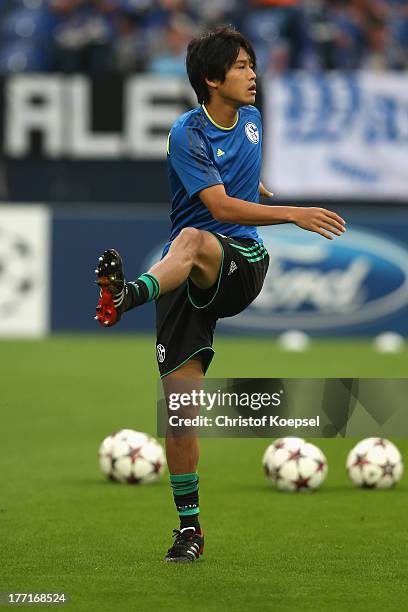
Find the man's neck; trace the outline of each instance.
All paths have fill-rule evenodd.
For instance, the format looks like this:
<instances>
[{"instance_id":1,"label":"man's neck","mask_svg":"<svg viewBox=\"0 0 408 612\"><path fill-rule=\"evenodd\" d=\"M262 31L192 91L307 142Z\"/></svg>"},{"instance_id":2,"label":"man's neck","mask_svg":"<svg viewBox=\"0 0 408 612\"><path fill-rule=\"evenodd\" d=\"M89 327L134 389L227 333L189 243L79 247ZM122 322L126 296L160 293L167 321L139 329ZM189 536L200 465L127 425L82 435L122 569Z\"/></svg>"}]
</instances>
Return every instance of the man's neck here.
<instances>
[{"instance_id":1,"label":"man's neck","mask_svg":"<svg viewBox=\"0 0 408 612\"><path fill-rule=\"evenodd\" d=\"M230 128L234 126L236 122L238 117L238 113L237 108L220 102L216 100L212 100L204 105L203 105L215 123L224 128Z\"/></svg>"}]
</instances>

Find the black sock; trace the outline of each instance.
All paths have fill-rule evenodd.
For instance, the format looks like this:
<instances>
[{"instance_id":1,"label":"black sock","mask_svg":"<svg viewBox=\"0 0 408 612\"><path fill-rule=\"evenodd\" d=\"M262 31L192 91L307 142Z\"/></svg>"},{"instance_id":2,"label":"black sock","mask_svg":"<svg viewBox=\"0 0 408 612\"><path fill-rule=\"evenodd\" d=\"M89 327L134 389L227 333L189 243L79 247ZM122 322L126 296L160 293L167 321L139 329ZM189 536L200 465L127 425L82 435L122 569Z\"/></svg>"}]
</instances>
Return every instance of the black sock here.
<instances>
[{"instance_id":1,"label":"black sock","mask_svg":"<svg viewBox=\"0 0 408 612\"><path fill-rule=\"evenodd\" d=\"M199 492L198 489L195 491L180 495L174 495L174 500L179 513L180 525L180 529L188 527L195 527L196 531L200 532L199 515Z\"/></svg>"},{"instance_id":2,"label":"black sock","mask_svg":"<svg viewBox=\"0 0 408 612\"><path fill-rule=\"evenodd\" d=\"M124 304L124 310L127 311L137 306L139 306L158 297L160 293L160 286L158 281L155 276L149 273L144 273L135 281L127 282L125 287Z\"/></svg>"},{"instance_id":3,"label":"black sock","mask_svg":"<svg viewBox=\"0 0 408 612\"><path fill-rule=\"evenodd\" d=\"M199 514L195 514L197 515L181 516L180 517L180 530L185 528L194 527L196 531L196 532L200 533L201 528L200 527L199 518Z\"/></svg>"},{"instance_id":4,"label":"black sock","mask_svg":"<svg viewBox=\"0 0 408 612\"><path fill-rule=\"evenodd\" d=\"M199 514L199 479L197 473L186 473L188 474L174 475L170 474L170 481L173 492L174 500L179 515L180 523L180 529L193 527L200 533Z\"/></svg>"}]
</instances>

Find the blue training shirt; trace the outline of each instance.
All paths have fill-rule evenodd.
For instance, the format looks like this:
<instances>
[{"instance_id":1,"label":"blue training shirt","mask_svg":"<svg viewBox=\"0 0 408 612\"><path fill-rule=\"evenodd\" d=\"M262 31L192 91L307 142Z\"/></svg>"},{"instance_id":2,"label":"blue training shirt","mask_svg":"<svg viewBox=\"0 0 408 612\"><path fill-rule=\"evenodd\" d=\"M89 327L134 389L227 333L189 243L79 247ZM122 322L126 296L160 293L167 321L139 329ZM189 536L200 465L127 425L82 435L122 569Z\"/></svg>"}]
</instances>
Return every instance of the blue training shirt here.
<instances>
[{"instance_id":1,"label":"blue training shirt","mask_svg":"<svg viewBox=\"0 0 408 612\"><path fill-rule=\"evenodd\" d=\"M255 106L244 106L239 109L236 123L231 128L224 128L215 123L205 108L200 106L180 116L170 129L167 151L167 161L171 200L171 210L170 217L172 225L170 238L164 247L163 256L167 253L171 243L183 228L192 227L217 233L236 238L248 238L262 242L255 227L216 221L197 195L202 189L219 184L224 184L227 195L251 202L259 203L262 142L262 125L260 113Z\"/></svg>"}]
</instances>

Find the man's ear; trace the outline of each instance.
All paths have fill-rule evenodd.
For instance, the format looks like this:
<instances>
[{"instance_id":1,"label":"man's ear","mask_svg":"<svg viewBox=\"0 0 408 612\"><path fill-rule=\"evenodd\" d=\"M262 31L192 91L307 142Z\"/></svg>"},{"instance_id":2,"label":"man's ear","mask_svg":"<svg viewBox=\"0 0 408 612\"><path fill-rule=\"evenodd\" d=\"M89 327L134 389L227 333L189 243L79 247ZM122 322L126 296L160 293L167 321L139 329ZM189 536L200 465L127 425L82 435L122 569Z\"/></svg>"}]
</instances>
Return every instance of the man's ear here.
<instances>
[{"instance_id":1,"label":"man's ear","mask_svg":"<svg viewBox=\"0 0 408 612\"><path fill-rule=\"evenodd\" d=\"M216 80L211 80L206 78L205 81L206 84L209 88L214 90L218 89L220 82Z\"/></svg>"}]
</instances>

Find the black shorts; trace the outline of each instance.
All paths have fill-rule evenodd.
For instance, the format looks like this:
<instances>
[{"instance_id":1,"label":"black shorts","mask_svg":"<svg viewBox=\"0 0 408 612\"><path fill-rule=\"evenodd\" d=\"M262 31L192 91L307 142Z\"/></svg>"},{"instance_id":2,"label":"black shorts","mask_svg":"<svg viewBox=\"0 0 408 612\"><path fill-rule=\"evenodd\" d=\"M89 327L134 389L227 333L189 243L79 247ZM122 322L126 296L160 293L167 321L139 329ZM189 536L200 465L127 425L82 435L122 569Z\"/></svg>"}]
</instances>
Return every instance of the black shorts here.
<instances>
[{"instance_id":1,"label":"black shorts","mask_svg":"<svg viewBox=\"0 0 408 612\"><path fill-rule=\"evenodd\" d=\"M192 358L200 358L205 372L208 368L214 353L212 346L217 319L236 315L244 310L258 295L261 291L269 264L269 256L264 246L251 239L238 239L225 237L214 233L222 248L222 261L219 277L214 286L206 290L198 289L189 278L177 289L162 296L156 301L157 349L157 359L161 377L171 373Z\"/></svg>"}]
</instances>

